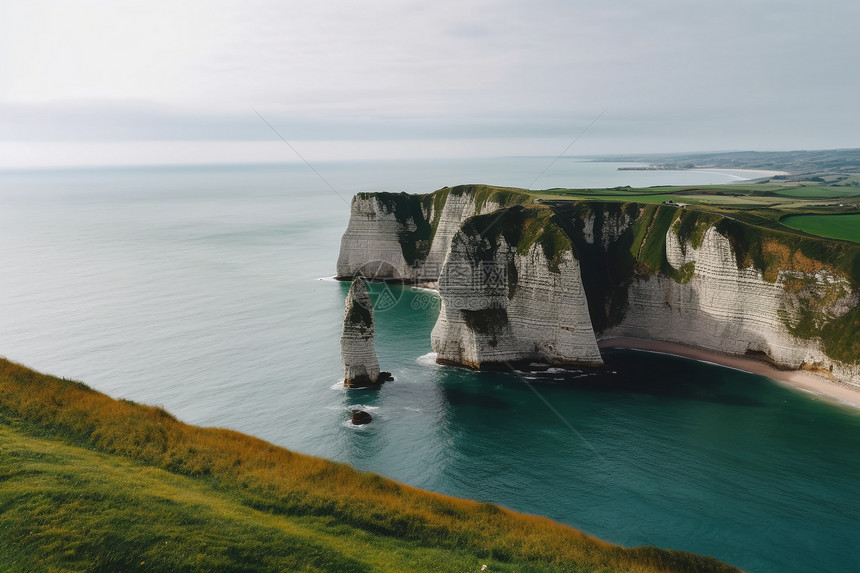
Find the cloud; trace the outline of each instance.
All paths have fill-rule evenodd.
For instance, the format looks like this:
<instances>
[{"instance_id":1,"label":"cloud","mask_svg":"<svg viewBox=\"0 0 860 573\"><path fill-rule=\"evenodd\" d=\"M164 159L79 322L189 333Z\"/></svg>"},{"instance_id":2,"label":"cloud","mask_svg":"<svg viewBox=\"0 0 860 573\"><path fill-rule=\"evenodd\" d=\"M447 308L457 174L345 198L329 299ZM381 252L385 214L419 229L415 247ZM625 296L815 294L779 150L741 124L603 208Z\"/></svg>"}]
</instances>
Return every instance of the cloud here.
<instances>
[{"instance_id":1,"label":"cloud","mask_svg":"<svg viewBox=\"0 0 860 573\"><path fill-rule=\"evenodd\" d=\"M0 137L7 139L250 140L268 137L252 110L257 109L293 138L305 140L368 140L526 138L570 138L605 109L607 113L588 135L604 147L615 137L618 146L662 147L674 139L679 149L854 146L860 127L854 96L860 87L853 36L860 9L855 2L825 0L818 2L728 0L719 4L657 0L648 3L544 0L529 2L464 0L456 3L375 0L362 3L233 2L181 3L158 0L142 3L32 1L5 3L0 32Z\"/></svg>"}]
</instances>

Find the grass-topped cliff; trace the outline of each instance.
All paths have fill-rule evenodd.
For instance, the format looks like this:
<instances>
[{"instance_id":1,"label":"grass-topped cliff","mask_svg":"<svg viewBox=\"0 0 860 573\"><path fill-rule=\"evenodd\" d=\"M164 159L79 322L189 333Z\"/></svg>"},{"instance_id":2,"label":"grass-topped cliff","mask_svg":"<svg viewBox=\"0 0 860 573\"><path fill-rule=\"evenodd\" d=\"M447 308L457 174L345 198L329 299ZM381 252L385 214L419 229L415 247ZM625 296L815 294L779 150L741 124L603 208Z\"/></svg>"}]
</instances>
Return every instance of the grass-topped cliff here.
<instances>
[{"instance_id":1,"label":"grass-topped cliff","mask_svg":"<svg viewBox=\"0 0 860 573\"><path fill-rule=\"evenodd\" d=\"M788 294L790 309L779 316L789 333L801 339L818 339L826 356L847 364L855 364L860 353L860 305L830 313L834 303L848 291L860 292L860 175L777 176L743 184L686 187L525 190L477 185L444 188L426 195L372 194L387 213L394 213L404 229L397 237L409 265L420 265L433 247L442 214L451 198L474 204L473 214L492 201L500 210L464 220L476 236L490 238L504 233L507 244L522 248L540 241L552 268L556 253L570 244L581 266L593 327L597 333L621 322L627 307L628 287L635 278L658 274L683 284L691 280L695 272L695 261L675 268L667 261L666 233L674 233L682 250L699 247L708 228L727 238L739 269L755 268L769 284L781 280ZM510 289L516 288L516 269L509 269ZM490 249L495 241L484 241ZM835 287L823 287L829 280Z\"/></svg>"},{"instance_id":2,"label":"grass-topped cliff","mask_svg":"<svg viewBox=\"0 0 860 573\"><path fill-rule=\"evenodd\" d=\"M494 506L424 492L348 466L294 453L234 431L188 426L161 409L113 399L82 384L38 373L0 358L0 569L11 572L52 571L441 571L487 571L669 572L737 571L710 558L649 547L627 549L606 543L546 519L518 514Z\"/></svg>"},{"instance_id":3,"label":"grass-topped cliff","mask_svg":"<svg viewBox=\"0 0 860 573\"><path fill-rule=\"evenodd\" d=\"M723 185L689 186L663 186L640 189L625 187L606 189L552 189L530 192L535 197L547 200L576 200L610 202L634 202L644 204L675 203L703 211L721 214L753 225L785 232L860 243L860 175L844 175L834 178L812 177L819 180L804 179L797 176L791 180L781 179L777 176L753 182Z\"/></svg>"},{"instance_id":4,"label":"grass-topped cliff","mask_svg":"<svg viewBox=\"0 0 860 573\"><path fill-rule=\"evenodd\" d=\"M554 211L544 205L537 204L527 207L516 205L494 212L469 218L462 226L462 231L466 236L476 238L476 256L479 261L493 261L500 244L499 237L503 237L507 245L520 255L524 255L536 244L540 245L543 254L552 270L557 272L561 256L565 250L572 251L572 245L568 237L561 228ZM513 267L509 272L516 276L516 271ZM515 279L510 286L515 287Z\"/></svg>"},{"instance_id":5,"label":"grass-topped cliff","mask_svg":"<svg viewBox=\"0 0 860 573\"><path fill-rule=\"evenodd\" d=\"M841 316L829 317L823 312L834 299L847 294L845 287L835 285L827 292L816 291L809 276L819 273L844 277L853 292L860 292L860 246L849 242L829 240L752 224L717 212L692 207L682 208L674 205L588 201L552 202L554 209L576 247L595 331L599 332L622 320L627 304L628 286L635 276L658 274L669 277L678 283L688 283L696 267L692 262L676 269L667 260L666 235L673 232L682 248L700 248L705 231L712 227L728 239L738 267L757 269L765 281L773 283L782 275L785 287L800 296L795 316L781 316L790 334L804 339L819 338L825 353L830 357L848 364L856 362L860 352L860 306L856 305ZM632 222L630 227L607 244L600 244L601 236L613 232L617 221L625 218ZM595 239L586 239L586 225Z\"/></svg>"},{"instance_id":6,"label":"grass-topped cliff","mask_svg":"<svg viewBox=\"0 0 860 573\"><path fill-rule=\"evenodd\" d=\"M852 197L860 204L860 191L842 179L830 186L812 182L777 185L769 181L758 184L637 189L571 190L557 189L537 192L480 186L482 195L504 194L503 204L514 206L472 218L465 223L471 233L485 237L492 246L494 236L505 235L506 242L521 249L540 241L552 266L558 252L572 242L574 252L580 261L594 326L597 333L620 320L625 310L628 285L635 275L661 274L683 284L691 279L695 266L692 262L676 270L666 260L666 235L671 229L681 244L699 248L706 229L713 227L729 239L739 268L756 268L767 282L776 282L780 272L803 273L825 272L846 277L856 291L860 291L860 242L815 236L782 223L788 216L792 222L804 217L815 217L820 235L832 230L839 236L860 233L860 223L856 228L845 222L845 217L860 217L860 210L845 197ZM860 354L860 305L833 320L822 320L821 311L828 297L805 299L798 309L798 317L784 317L790 333L801 338L820 338L827 356L852 364ZM601 244L600 239L623 219L631 223L629 230ZM798 292L804 291L803 279L791 279L788 286ZM526 196L544 203L524 208ZM422 197L438 198L448 192L447 188ZM598 235L587 240L585 226L590 226L588 233ZM838 225L825 223L829 217ZM471 186L456 189L472 191Z\"/></svg>"},{"instance_id":7,"label":"grass-topped cliff","mask_svg":"<svg viewBox=\"0 0 860 573\"><path fill-rule=\"evenodd\" d=\"M434 192L423 194L391 193L357 193L356 199L365 200L373 196L379 203L385 212L391 214L402 227L398 237L405 261L410 266L419 265L427 258L446 203L452 198L464 198L473 203L475 212L479 212L489 203L503 207L531 202L531 197L517 189L484 185L461 185L453 187L445 187Z\"/></svg>"}]
</instances>

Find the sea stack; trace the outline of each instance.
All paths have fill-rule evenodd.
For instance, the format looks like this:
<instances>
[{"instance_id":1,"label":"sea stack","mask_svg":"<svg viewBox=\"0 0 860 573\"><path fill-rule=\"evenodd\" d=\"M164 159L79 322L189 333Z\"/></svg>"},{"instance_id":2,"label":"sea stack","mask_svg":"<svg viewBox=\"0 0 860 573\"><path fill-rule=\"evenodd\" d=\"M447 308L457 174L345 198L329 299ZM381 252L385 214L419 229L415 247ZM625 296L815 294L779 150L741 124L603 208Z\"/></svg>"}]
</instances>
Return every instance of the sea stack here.
<instances>
[{"instance_id":1,"label":"sea stack","mask_svg":"<svg viewBox=\"0 0 860 573\"><path fill-rule=\"evenodd\" d=\"M341 355L345 373L344 385L348 387L367 387L378 386L383 381L374 347L374 332L373 309L366 285L362 278L356 277L352 283L346 300L345 313L341 343Z\"/></svg>"}]
</instances>

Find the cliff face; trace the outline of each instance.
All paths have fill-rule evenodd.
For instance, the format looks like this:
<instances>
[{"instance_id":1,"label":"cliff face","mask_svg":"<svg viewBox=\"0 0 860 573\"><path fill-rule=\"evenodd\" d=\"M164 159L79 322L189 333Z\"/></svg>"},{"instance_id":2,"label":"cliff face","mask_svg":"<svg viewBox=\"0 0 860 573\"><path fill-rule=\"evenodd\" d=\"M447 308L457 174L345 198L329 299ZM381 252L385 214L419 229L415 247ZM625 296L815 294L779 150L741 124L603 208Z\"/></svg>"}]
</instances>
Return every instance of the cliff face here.
<instances>
[{"instance_id":1,"label":"cliff face","mask_svg":"<svg viewBox=\"0 0 860 573\"><path fill-rule=\"evenodd\" d=\"M360 278L355 278L352 283L345 304L346 309L341 340L341 355L344 366L344 384L349 387L376 386L380 380L380 370L374 346L374 335L373 308L364 281Z\"/></svg>"},{"instance_id":2,"label":"cliff face","mask_svg":"<svg viewBox=\"0 0 860 573\"><path fill-rule=\"evenodd\" d=\"M357 263L382 255L396 261L394 278L416 279L415 267L421 266L426 281L438 276L442 308L431 340L440 361L483 368L504 362L530 360L553 363L600 363L594 339L627 336L676 342L729 354L754 356L788 369L805 368L860 387L860 246L842 242L814 239L745 224L713 213L678 206L561 201L532 206L531 196L513 191L470 186L413 197L411 207L391 207L391 196L385 194L356 198L349 230L344 236L338 275L353 276ZM373 224L379 218L389 223Z\"/></svg>"},{"instance_id":3,"label":"cliff face","mask_svg":"<svg viewBox=\"0 0 860 573\"><path fill-rule=\"evenodd\" d=\"M359 275L377 278L391 278L398 279L411 277L412 271L411 266L404 258L401 243L401 237L407 237L418 229L413 214L399 213L393 209L376 194L358 194L352 199L351 214L347 229L342 238L340 252L337 264L337 278L351 278ZM406 202L413 203L415 199L409 198Z\"/></svg>"},{"instance_id":4,"label":"cliff face","mask_svg":"<svg viewBox=\"0 0 860 573\"><path fill-rule=\"evenodd\" d=\"M859 289L846 271L831 261L857 256L857 249L845 244L808 239L746 226L714 214L689 212L676 207L581 205L566 207L570 230L581 251L590 250L590 267L584 274L594 326L603 338L622 336L671 341L733 355L750 355L789 369L805 368L860 386L857 347ZM824 253L826 257L812 259L813 252Z\"/></svg>"},{"instance_id":5,"label":"cliff face","mask_svg":"<svg viewBox=\"0 0 860 573\"><path fill-rule=\"evenodd\" d=\"M470 366L474 368L494 368L509 362L537 361L555 364L602 364L590 322L578 264L570 241L554 220L552 212L544 207L527 209L517 206L487 215L469 218L454 236L439 281L439 290L442 300L440 315L430 338L439 362Z\"/></svg>"},{"instance_id":6,"label":"cliff face","mask_svg":"<svg viewBox=\"0 0 860 573\"><path fill-rule=\"evenodd\" d=\"M730 354L760 356L786 368L811 367L846 375L843 366L825 355L818 340L793 336L790 329L800 324L804 305L816 304L821 322L841 317L858 302L847 280L826 270L815 272L779 271L775 282L765 281L762 272L752 267L740 267L728 239L711 226L705 233L699 249L680 242L671 229L666 236L667 263L677 270L688 268L691 275L683 284L663 276L639 277L631 284L627 311L623 320L605 331L603 336L632 336L677 342ZM803 283L806 292L801 292L794 287L797 282Z\"/></svg>"},{"instance_id":7,"label":"cliff face","mask_svg":"<svg viewBox=\"0 0 860 573\"><path fill-rule=\"evenodd\" d=\"M410 281L437 281L452 238L462 222L473 215L491 212L508 205L531 202L530 196L509 190L479 185L465 185L452 188L444 188L429 194L419 195L387 193L360 193L353 198L348 226L342 238L337 267L337 277L343 279L359 276Z\"/></svg>"}]
</instances>

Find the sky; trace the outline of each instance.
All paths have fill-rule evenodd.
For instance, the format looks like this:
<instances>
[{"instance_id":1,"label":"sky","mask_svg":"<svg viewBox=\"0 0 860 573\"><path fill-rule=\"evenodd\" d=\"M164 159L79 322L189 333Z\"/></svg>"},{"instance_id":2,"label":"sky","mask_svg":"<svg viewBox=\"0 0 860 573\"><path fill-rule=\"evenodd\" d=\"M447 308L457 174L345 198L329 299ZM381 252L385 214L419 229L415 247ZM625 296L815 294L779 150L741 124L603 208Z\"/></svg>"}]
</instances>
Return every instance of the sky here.
<instances>
[{"instance_id":1,"label":"sky","mask_svg":"<svg viewBox=\"0 0 860 573\"><path fill-rule=\"evenodd\" d=\"M101 163L294 161L298 158L281 137L308 160L521 155L578 155L739 150L821 149L859 146L860 43L856 41L860 4L853 0L721 0L651 0L410 1L367 0L363 2L237 1L0 0L0 167Z\"/></svg>"}]
</instances>

